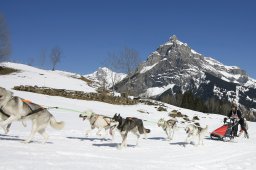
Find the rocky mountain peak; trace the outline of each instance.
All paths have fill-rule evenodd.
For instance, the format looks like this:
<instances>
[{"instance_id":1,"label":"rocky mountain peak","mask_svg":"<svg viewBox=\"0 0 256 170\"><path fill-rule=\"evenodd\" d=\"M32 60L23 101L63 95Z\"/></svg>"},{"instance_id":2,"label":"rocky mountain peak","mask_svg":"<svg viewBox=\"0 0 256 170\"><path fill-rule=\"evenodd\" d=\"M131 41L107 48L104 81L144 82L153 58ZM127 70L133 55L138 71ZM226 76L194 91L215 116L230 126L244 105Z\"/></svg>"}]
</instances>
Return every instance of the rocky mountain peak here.
<instances>
[{"instance_id":1,"label":"rocky mountain peak","mask_svg":"<svg viewBox=\"0 0 256 170\"><path fill-rule=\"evenodd\" d=\"M172 35L169 40L172 42L176 42L177 38L177 36L176 35Z\"/></svg>"},{"instance_id":2,"label":"rocky mountain peak","mask_svg":"<svg viewBox=\"0 0 256 170\"><path fill-rule=\"evenodd\" d=\"M231 101L235 98L244 105L250 105L251 108L256 108L256 95L254 93L256 90L256 81L248 76L245 71L235 66L227 66L216 60L210 57L206 57L192 49L189 45L178 40L174 34L167 42L159 46L155 51L150 54L145 62L141 64L136 73L131 76L131 83L125 82L116 85L117 91L122 92L129 88L132 94L130 95L139 95L147 97L158 96L167 91L168 93L183 93L187 91L191 91L196 95L204 100L209 100L207 99L213 96L221 100Z\"/></svg>"}]
</instances>

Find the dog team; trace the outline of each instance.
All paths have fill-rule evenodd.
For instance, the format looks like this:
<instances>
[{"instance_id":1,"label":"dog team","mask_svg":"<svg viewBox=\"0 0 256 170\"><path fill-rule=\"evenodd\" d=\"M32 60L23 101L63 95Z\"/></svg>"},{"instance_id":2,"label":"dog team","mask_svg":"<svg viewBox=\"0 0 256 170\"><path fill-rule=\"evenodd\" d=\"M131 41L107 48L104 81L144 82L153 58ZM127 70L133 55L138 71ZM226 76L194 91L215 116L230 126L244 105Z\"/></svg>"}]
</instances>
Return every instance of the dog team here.
<instances>
[{"instance_id":1,"label":"dog team","mask_svg":"<svg viewBox=\"0 0 256 170\"><path fill-rule=\"evenodd\" d=\"M12 92L0 87L0 125L4 130L7 134L13 121L21 121L24 126L26 126L25 121L30 119L32 122L32 128L31 133L27 139L23 142L28 143L32 140L36 133L39 133L44 138L43 143L47 142L48 135L45 130L49 123L54 129L62 129L64 126L64 122L57 122L54 117L47 109L16 96L13 96ZM142 134L146 138L147 134L150 133L150 129L146 129L143 124L143 120L133 117L128 117L124 118L119 115L121 114L115 114L112 118L102 115L97 114L92 111L86 111L78 116L84 120L88 120L91 128L85 132L87 137L90 131L96 128L98 128L97 135L100 135L100 132L104 129L106 133L108 129L113 141L114 137L114 133L116 129L120 132L122 141L119 147L122 148L127 146L127 136L129 132L133 133L137 138L136 146L138 145L139 139ZM195 124L190 124L185 128L186 136L187 134L186 142L190 143L192 138L197 138L198 140L197 145L203 144L203 138L207 135L208 127L203 128ZM178 129L177 124L178 122L176 118L165 121L162 117L156 124L163 129L167 136L167 140L173 140L174 132Z\"/></svg>"}]
</instances>

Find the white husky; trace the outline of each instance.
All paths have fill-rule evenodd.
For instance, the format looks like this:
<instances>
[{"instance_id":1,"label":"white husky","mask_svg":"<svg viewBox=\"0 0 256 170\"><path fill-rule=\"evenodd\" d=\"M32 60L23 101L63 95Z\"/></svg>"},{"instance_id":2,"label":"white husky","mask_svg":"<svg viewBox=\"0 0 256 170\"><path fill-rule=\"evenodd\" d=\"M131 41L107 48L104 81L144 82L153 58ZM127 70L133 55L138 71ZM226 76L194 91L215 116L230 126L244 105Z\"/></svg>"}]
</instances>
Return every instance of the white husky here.
<instances>
[{"instance_id":1,"label":"white husky","mask_svg":"<svg viewBox=\"0 0 256 170\"><path fill-rule=\"evenodd\" d=\"M203 140L206 135L208 131L208 126L207 124L205 128L203 128L194 124L189 124L185 129L185 130L187 134L186 142L189 143L190 143L192 138L197 137L198 139L198 144L196 145L201 145L199 144L203 145Z\"/></svg>"},{"instance_id":2,"label":"white husky","mask_svg":"<svg viewBox=\"0 0 256 170\"><path fill-rule=\"evenodd\" d=\"M2 115L2 120L0 120L0 125L4 130L6 134L10 125L13 121L23 120L31 120L32 122L32 130L30 135L25 141L25 143L29 143L37 132L42 135L44 138L43 144L47 141L48 137L48 135L45 131L45 130L49 123L53 128L58 129L62 129L64 126L64 122L57 122L52 114L45 108L43 108L37 104L24 102L21 98L15 96L14 97L12 92L0 87L0 111Z\"/></svg>"},{"instance_id":3,"label":"white husky","mask_svg":"<svg viewBox=\"0 0 256 170\"><path fill-rule=\"evenodd\" d=\"M86 130L86 134L84 135L88 136L89 132L90 132L94 129L97 128L98 130L96 134L100 136L101 136L101 131L104 129L106 133L108 129L110 130L109 132L112 137L112 140L114 140L114 129L113 132L110 128L111 120L111 118L109 117L94 113L93 111L88 110L78 116L84 120L88 120L90 124L90 129Z\"/></svg>"}]
</instances>

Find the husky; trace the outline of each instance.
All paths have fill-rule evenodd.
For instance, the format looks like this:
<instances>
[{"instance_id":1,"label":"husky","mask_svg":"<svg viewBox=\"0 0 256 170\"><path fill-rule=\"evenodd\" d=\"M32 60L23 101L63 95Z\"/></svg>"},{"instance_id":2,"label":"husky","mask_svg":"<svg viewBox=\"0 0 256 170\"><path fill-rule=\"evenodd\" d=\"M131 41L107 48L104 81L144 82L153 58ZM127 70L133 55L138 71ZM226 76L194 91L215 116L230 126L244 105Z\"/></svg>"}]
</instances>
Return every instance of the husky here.
<instances>
[{"instance_id":1,"label":"husky","mask_svg":"<svg viewBox=\"0 0 256 170\"><path fill-rule=\"evenodd\" d=\"M4 116L2 116L2 120L0 120L0 126L4 129L5 133L7 133L9 129L12 122L17 121L22 121L31 120L32 122L32 129L31 133L28 138L23 142L25 143L29 143L33 138L37 132L41 135L42 135L44 139L43 143L47 142L48 136L48 135L45 130L49 123L53 128L61 130L64 126L64 122L57 122L53 115L45 108L43 108L40 106L34 103L28 103L23 101L20 97L15 96L14 97L12 92L4 88L0 87L0 109L1 111Z\"/></svg>"},{"instance_id":2,"label":"husky","mask_svg":"<svg viewBox=\"0 0 256 170\"><path fill-rule=\"evenodd\" d=\"M96 128L98 129L97 133L96 134L100 136L101 136L101 133L99 133L103 130L101 129L105 129L105 133L108 129L110 129L111 118L109 117L94 113L93 111L89 111L89 110L85 112L78 116L84 120L88 120L90 124L91 129L87 130L86 131L85 135L88 136L91 131ZM112 140L114 140L114 131L110 130L109 132L112 137Z\"/></svg>"},{"instance_id":3,"label":"husky","mask_svg":"<svg viewBox=\"0 0 256 170\"><path fill-rule=\"evenodd\" d=\"M117 128L120 132L122 138L122 142L119 146L120 149L124 147L127 147L127 138L128 132L131 132L138 137L137 138L136 147L138 144L138 142L141 134L147 135L145 134L150 133L150 129L146 129L143 124L143 121L140 119L132 117L128 117L125 119L120 116L120 114L115 114L112 119L111 125L111 129Z\"/></svg>"},{"instance_id":4,"label":"husky","mask_svg":"<svg viewBox=\"0 0 256 170\"><path fill-rule=\"evenodd\" d=\"M197 145L201 145L199 144L203 145L203 140L206 135L208 131L208 126L207 124L205 128L203 128L194 124L189 124L185 129L187 135L186 142L186 143L190 143L192 138L196 137L198 138L198 142Z\"/></svg>"},{"instance_id":5,"label":"husky","mask_svg":"<svg viewBox=\"0 0 256 170\"><path fill-rule=\"evenodd\" d=\"M158 124L157 122L158 127L162 127L162 128L165 132L167 136L167 140L172 140L173 138L174 132L177 128L177 120L171 119L170 119L166 121L162 118L158 121Z\"/></svg>"}]
</instances>

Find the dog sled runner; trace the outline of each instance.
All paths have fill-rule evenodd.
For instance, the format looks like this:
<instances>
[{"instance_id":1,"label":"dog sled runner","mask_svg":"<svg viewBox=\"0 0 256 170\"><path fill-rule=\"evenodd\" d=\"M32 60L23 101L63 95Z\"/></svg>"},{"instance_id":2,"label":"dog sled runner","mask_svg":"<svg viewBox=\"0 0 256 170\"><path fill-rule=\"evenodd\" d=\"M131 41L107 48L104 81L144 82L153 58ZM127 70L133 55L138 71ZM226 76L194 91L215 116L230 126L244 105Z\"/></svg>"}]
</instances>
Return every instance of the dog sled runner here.
<instances>
[{"instance_id":1,"label":"dog sled runner","mask_svg":"<svg viewBox=\"0 0 256 170\"><path fill-rule=\"evenodd\" d=\"M230 118L232 119L229 119L225 118L224 121L224 125L216 129L212 132L211 133L210 135L211 139L218 140L226 141L230 141L234 139L233 128L233 127L237 125L237 120Z\"/></svg>"}]
</instances>

